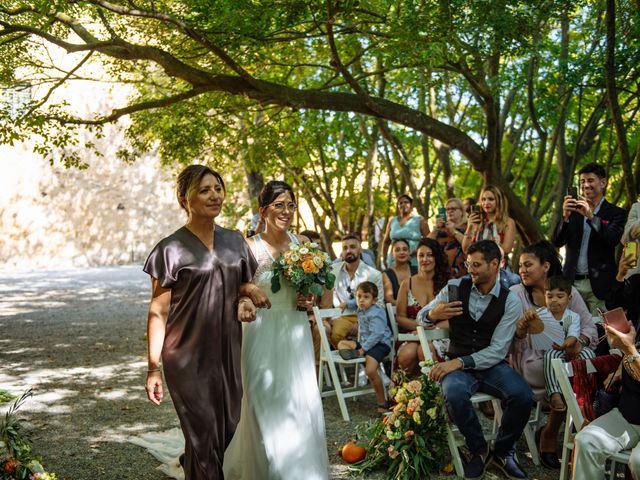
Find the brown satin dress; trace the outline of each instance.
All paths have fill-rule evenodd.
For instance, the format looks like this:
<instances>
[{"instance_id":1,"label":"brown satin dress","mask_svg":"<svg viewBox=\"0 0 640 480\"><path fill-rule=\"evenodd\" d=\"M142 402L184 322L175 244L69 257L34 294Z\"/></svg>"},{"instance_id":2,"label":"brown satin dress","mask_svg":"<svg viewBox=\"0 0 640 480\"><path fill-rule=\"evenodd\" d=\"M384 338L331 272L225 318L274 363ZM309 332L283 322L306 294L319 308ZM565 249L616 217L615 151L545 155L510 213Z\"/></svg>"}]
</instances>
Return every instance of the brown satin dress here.
<instances>
[{"instance_id":1,"label":"brown satin dress","mask_svg":"<svg viewBox=\"0 0 640 480\"><path fill-rule=\"evenodd\" d=\"M233 435L240 417L242 390L240 363L242 336L241 324L237 319L237 300L241 283L250 282L257 266L256 262L241 233L215 226L215 247L212 253L188 228L183 227L159 242L149 255L143 270L159 281L162 287L171 289L171 300L162 355L164 375L185 436L185 476L187 480L223 479L222 463L225 450Z\"/></svg>"}]
</instances>

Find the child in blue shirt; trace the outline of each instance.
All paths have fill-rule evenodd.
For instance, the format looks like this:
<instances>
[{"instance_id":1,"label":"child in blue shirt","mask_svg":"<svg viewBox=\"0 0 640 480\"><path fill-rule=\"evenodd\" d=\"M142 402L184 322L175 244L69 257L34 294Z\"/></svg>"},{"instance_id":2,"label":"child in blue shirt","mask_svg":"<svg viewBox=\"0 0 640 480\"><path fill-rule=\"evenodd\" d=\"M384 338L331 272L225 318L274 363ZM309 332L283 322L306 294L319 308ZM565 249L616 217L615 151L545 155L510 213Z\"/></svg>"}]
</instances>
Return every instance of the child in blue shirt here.
<instances>
[{"instance_id":1,"label":"child in blue shirt","mask_svg":"<svg viewBox=\"0 0 640 480\"><path fill-rule=\"evenodd\" d=\"M381 414L387 410L383 383L378 371L380 362L387 356L391 349L393 336L388 324L385 310L376 303L379 292L376 285L368 280L358 285L355 298L357 306L359 337L359 341L341 340L337 346L342 356L344 351L355 350L359 356L366 356L365 372L374 389L378 405L378 410Z\"/></svg>"}]
</instances>

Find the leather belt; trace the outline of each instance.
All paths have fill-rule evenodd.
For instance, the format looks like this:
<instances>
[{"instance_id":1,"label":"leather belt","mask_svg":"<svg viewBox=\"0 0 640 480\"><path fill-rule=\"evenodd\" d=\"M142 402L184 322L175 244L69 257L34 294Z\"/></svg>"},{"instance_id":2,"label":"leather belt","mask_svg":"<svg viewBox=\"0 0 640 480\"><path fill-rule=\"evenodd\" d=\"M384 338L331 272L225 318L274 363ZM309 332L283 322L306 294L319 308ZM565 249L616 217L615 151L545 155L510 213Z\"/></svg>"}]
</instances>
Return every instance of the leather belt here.
<instances>
[{"instance_id":1,"label":"leather belt","mask_svg":"<svg viewBox=\"0 0 640 480\"><path fill-rule=\"evenodd\" d=\"M582 280L587 279L589 278L589 274L576 274L574 277L575 280Z\"/></svg>"}]
</instances>

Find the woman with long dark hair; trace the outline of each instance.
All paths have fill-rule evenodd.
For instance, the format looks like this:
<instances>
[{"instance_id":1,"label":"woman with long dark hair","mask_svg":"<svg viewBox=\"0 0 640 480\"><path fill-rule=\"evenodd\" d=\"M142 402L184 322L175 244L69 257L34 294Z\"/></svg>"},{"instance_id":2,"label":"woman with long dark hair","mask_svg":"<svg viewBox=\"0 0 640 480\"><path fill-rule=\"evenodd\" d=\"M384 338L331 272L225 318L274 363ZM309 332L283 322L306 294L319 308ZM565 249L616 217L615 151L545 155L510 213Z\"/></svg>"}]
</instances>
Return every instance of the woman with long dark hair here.
<instances>
[{"instance_id":1,"label":"woman with long dark hair","mask_svg":"<svg viewBox=\"0 0 640 480\"><path fill-rule=\"evenodd\" d=\"M435 239L423 238L417 245L418 272L401 284L397 302L397 321L400 332L414 332L417 327L416 316L422 307L428 304L446 284L449 278L448 262L440 244ZM410 373L416 373L419 361L424 360L424 354L418 342L406 342L398 350L397 357L398 366Z\"/></svg>"},{"instance_id":2,"label":"woman with long dark hair","mask_svg":"<svg viewBox=\"0 0 640 480\"><path fill-rule=\"evenodd\" d=\"M258 264L254 279L255 284L269 295L272 305L269 310L259 309L255 322L245 324L242 352L242 373L244 390L241 419L234 437L226 453L224 469L226 480L291 479L327 480L329 473L322 404L316 381L313 345L306 312L297 311L297 306L309 307L312 299L303 297L284 281L278 293L271 293L271 280L273 276L273 262L293 244L298 244L309 239L288 232L297 208L294 192L286 182L272 181L265 185L259 196L259 211L265 227L263 232L251 237L248 241Z\"/></svg>"},{"instance_id":3,"label":"woman with long dark hair","mask_svg":"<svg viewBox=\"0 0 640 480\"><path fill-rule=\"evenodd\" d=\"M532 308L536 309L545 306L545 286L548 278L562 274L562 267L556 251L551 243L543 240L524 248L519 259L519 272L522 283L511 287L510 290L516 293L522 304L522 318L518 321L516 333L512 347L512 365L535 390L545 389L543 361L544 351L534 349L527 331L528 326L524 315L526 311ZM566 358L570 360L579 356L594 356L590 350L597 346L598 334L590 313L578 291L573 287L571 291L571 299L567 307L580 316L580 337L575 346L565 352ZM545 425L538 434L540 439L539 444L542 464L549 468L560 468L556 452L558 431L565 416L565 409L552 409Z\"/></svg>"}]
</instances>

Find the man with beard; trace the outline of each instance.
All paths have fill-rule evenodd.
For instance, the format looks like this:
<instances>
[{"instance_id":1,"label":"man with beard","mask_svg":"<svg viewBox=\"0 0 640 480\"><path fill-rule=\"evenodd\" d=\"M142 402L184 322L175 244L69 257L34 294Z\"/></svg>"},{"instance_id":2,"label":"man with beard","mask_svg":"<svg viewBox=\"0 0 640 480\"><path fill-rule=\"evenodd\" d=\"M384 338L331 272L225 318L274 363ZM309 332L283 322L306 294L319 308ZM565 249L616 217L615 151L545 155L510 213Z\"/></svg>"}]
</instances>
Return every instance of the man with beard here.
<instances>
[{"instance_id":1,"label":"man with beard","mask_svg":"<svg viewBox=\"0 0 640 480\"><path fill-rule=\"evenodd\" d=\"M521 307L518 297L500 284L498 279L502 251L493 240L483 240L472 244L468 249L466 266L471 278L453 279L436 295L438 296L418 313L418 321L427 327L435 325L445 327L448 321L450 345L446 355L446 360L435 365L429 373L430 378L441 383L446 404L451 418L464 437L472 458L464 465L465 479L481 479L487 467L493 467L502 472L509 478L516 479L527 478L514 456L515 445L528 421L533 400L532 390L523 378L504 361L515 333ZM497 397L506 404L492 454L490 453L477 416L469 398L477 392L483 392Z\"/></svg>"},{"instance_id":2,"label":"man with beard","mask_svg":"<svg viewBox=\"0 0 640 480\"><path fill-rule=\"evenodd\" d=\"M345 340L349 336L356 337L358 328L357 307L355 297L355 293L358 285L363 282L368 281L375 284L379 292L383 292L382 274L374 268L366 264L361 258L362 249L360 240L356 235L348 234L342 237L342 261L336 262L333 266L333 272L336 277L332 298L328 293L323 298L322 305L325 308L335 307L343 309L343 316L332 321L330 339L335 348L341 340ZM384 309L384 300L383 295L379 295L376 302Z\"/></svg>"},{"instance_id":3,"label":"man with beard","mask_svg":"<svg viewBox=\"0 0 640 480\"><path fill-rule=\"evenodd\" d=\"M563 214L551 237L552 243L557 247L566 246L566 256L563 270L564 276L571 280L592 313L597 315L597 308L604 309L604 302L615 279L616 274L615 249L623 234L626 218L626 211L608 202L604 197L605 190L608 183L606 172L602 166L595 163L589 163L579 170L579 183L582 195L578 196L568 195L564 197Z\"/></svg>"}]
</instances>

